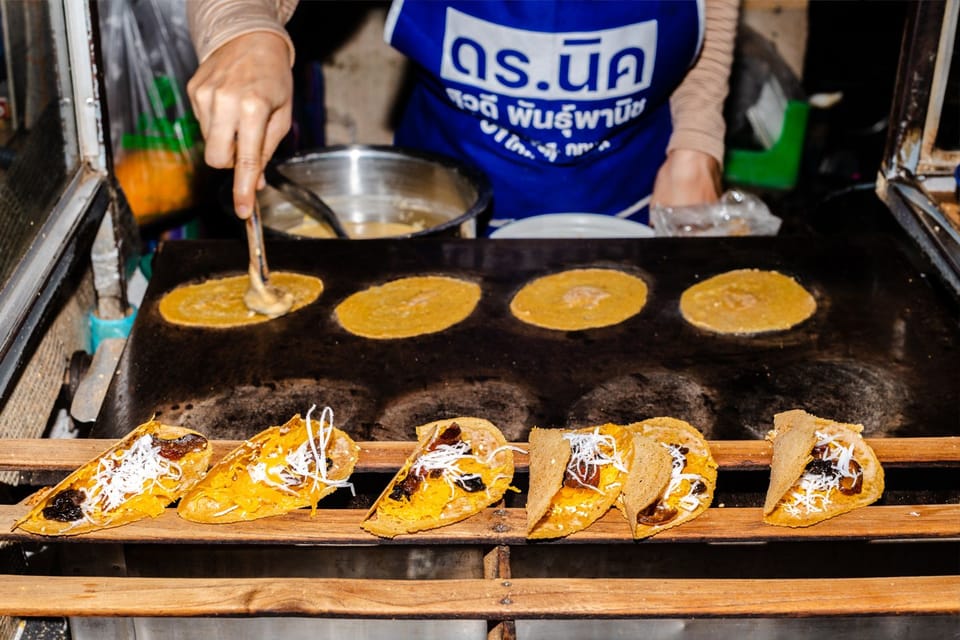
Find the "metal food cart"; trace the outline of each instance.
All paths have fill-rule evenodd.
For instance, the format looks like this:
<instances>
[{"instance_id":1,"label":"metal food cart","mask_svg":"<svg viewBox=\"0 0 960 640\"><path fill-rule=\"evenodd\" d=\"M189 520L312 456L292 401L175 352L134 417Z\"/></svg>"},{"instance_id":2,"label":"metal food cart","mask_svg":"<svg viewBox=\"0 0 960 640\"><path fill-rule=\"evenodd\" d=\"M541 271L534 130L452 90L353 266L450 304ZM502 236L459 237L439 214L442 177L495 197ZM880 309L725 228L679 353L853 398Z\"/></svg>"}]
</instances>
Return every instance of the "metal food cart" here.
<instances>
[{"instance_id":1,"label":"metal food cart","mask_svg":"<svg viewBox=\"0 0 960 640\"><path fill-rule=\"evenodd\" d=\"M75 638L230 637L309 637L349 633L361 638L807 637L837 632L847 637L941 637L955 633L960 615L960 491L956 471L960 461L960 222L944 208L957 197L950 180L959 155L936 131L956 104L950 100L960 62L952 58L960 0L911 4L889 146L877 192L899 224L897 233L834 237L589 240L304 240L273 243L273 267L318 275L327 285L318 303L274 322L224 332L176 329L158 314L159 296L181 283L246 270L246 247L238 241L171 242L162 246L129 339L106 343L84 363L86 313L121 319L128 313L123 278L132 243L122 199L111 185L92 4L64 2L3 4L7 23L20 8L50 40L59 90L57 118L63 141L61 188L42 212L0 290L1 467L12 487L2 511L0 610L11 638L43 620ZM685 417L705 432L721 469L714 504L703 517L637 544L616 512L566 539L536 544L525 539L526 457L518 454L517 493L475 517L440 529L383 541L358 528L365 510L412 448L414 424L469 413L486 416L521 446L530 428L661 415ZM310 407L308 403L335 405L339 422L362 446L354 496L335 494L317 509L238 525L196 525L179 519L173 509L158 518L77 537L44 539L10 528L26 509L24 490L51 482L96 455L111 441L153 415L207 432L218 451ZM775 411L798 407L860 423L888 472L887 491L880 503L812 527L793 529L762 525L759 507L767 481L771 447L762 438ZM675 306L682 288L707 275L744 266L782 270L810 285L820 305L814 319L785 334L718 339L684 324ZM457 275L483 283L485 297L472 317L445 333L376 344L342 332L332 317L333 304L355 290L396 277L424 272ZM519 324L504 312L505 302L530 277L573 266L612 266L640 274L652 285L645 311L619 326L581 332L552 332ZM85 417L91 438L45 438L58 407Z\"/></svg>"}]
</instances>

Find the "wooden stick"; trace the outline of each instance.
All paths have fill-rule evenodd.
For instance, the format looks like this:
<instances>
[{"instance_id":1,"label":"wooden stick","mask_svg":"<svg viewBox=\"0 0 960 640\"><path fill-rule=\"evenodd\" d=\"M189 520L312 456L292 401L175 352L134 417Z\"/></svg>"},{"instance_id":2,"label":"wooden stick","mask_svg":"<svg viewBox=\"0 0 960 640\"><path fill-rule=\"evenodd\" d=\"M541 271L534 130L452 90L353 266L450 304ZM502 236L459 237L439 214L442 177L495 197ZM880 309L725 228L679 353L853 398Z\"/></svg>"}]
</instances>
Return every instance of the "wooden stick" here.
<instances>
[{"instance_id":1,"label":"wooden stick","mask_svg":"<svg viewBox=\"0 0 960 640\"><path fill-rule=\"evenodd\" d=\"M524 509L490 508L464 521L436 529L383 540L359 528L366 511L353 509L320 509L314 518L306 508L289 514L249 522L217 525L192 523L182 519L171 509L158 518L149 518L122 526L72 537L44 538L11 528L16 519L27 512L28 506L22 505L0 505L0 540L55 540L65 542L172 543L235 544L359 545L448 544L526 545ZM944 539L960 537L960 505L867 506L806 528L777 527L761 523L761 508L711 508L699 517L679 527L667 530L639 544L683 541L688 542L755 542L869 539ZM634 544L626 520L614 509L587 529L564 538L536 544Z\"/></svg>"},{"instance_id":2,"label":"wooden stick","mask_svg":"<svg viewBox=\"0 0 960 640\"><path fill-rule=\"evenodd\" d=\"M960 611L960 576L802 579L513 579L509 581L481 579L418 580L286 578L205 578L65 577L2 575L0 579L0 615L35 616L204 616L292 615L377 618L565 619L718 616L756 616L787 617L865 615L952 614Z\"/></svg>"},{"instance_id":3,"label":"wooden stick","mask_svg":"<svg viewBox=\"0 0 960 640\"><path fill-rule=\"evenodd\" d=\"M45 471L71 471L97 456L114 444L117 440L97 439L63 440L37 439L1 439L0 444L0 471L22 470ZM960 465L960 436L948 437L890 438L866 439L885 466L922 465ZM711 450L721 469L761 469L769 466L772 449L769 442L761 440L718 440L710 442ZM360 442L361 453L356 472L395 472L412 451L415 442ZM213 441L215 461L240 444L240 441L222 441ZM527 455L515 454L516 469L523 471L527 466ZM527 443L514 443L525 450Z\"/></svg>"}]
</instances>

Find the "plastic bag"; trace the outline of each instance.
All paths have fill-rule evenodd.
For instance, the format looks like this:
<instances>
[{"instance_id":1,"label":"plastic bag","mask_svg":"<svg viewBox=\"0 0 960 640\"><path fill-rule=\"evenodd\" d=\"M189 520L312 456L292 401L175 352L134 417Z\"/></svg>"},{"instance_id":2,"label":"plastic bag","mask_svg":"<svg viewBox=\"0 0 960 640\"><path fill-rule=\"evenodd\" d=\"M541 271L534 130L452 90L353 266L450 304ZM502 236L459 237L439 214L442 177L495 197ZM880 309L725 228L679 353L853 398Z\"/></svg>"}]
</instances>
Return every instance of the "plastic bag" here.
<instances>
[{"instance_id":1,"label":"plastic bag","mask_svg":"<svg viewBox=\"0 0 960 640\"><path fill-rule=\"evenodd\" d=\"M184 2L164 0L102 0L99 5L101 13L101 45L104 61L105 83L115 175L139 224L149 224L167 215L190 208L195 203L202 175L202 139L185 90L186 83L198 65L188 31Z\"/></svg>"},{"instance_id":2,"label":"plastic bag","mask_svg":"<svg viewBox=\"0 0 960 640\"><path fill-rule=\"evenodd\" d=\"M739 190L729 190L722 195L718 202L712 204L684 207L664 207L656 205L652 206L650 212L650 219L657 237L734 236L769 236L776 235L781 225L781 219L771 214L765 203L755 195Z\"/></svg>"}]
</instances>

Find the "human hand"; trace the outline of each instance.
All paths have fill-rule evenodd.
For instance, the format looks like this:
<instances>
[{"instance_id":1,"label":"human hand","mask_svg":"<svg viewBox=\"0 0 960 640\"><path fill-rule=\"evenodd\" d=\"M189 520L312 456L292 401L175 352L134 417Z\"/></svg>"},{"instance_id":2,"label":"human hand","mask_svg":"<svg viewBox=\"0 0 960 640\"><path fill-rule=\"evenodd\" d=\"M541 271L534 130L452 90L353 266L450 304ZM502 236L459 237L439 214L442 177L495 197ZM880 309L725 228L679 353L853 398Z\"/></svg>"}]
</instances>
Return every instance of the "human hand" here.
<instances>
[{"instance_id":1,"label":"human hand","mask_svg":"<svg viewBox=\"0 0 960 640\"><path fill-rule=\"evenodd\" d=\"M215 168L234 168L233 198L236 214L243 219L248 218L252 211L256 189L264 187L263 168L291 126L293 84L288 46L282 38L272 33L262 31L249 33L231 40L213 52L199 67L187 85L188 94L205 140L205 162Z\"/></svg>"},{"instance_id":2,"label":"human hand","mask_svg":"<svg viewBox=\"0 0 960 640\"><path fill-rule=\"evenodd\" d=\"M666 207L690 206L711 203L717 201L722 191L721 170L718 161L712 156L706 153L690 149L675 149L670 152L657 174L651 199L651 204Z\"/></svg>"}]
</instances>

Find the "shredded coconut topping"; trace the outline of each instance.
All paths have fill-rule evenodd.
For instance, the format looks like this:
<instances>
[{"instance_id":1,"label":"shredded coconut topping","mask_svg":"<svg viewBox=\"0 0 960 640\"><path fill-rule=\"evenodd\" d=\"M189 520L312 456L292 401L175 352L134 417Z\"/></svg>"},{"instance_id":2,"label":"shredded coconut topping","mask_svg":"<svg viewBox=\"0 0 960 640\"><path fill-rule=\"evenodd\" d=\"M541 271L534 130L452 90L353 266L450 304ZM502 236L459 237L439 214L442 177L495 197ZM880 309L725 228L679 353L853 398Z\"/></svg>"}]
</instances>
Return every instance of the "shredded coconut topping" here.
<instances>
[{"instance_id":1,"label":"shredded coconut topping","mask_svg":"<svg viewBox=\"0 0 960 640\"><path fill-rule=\"evenodd\" d=\"M451 491L451 499L454 497L457 485L466 483L483 477L478 473L464 473L459 467L459 461L469 459L482 463L486 463L471 453L471 447L469 443L462 440L451 445L443 444L437 445L436 448L419 456L410 469L411 474L427 478L432 472L439 472Z\"/></svg>"},{"instance_id":2,"label":"shredded coconut topping","mask_svg":"<svg viewBox=\"0 0 960 640\"><path fill-rule=\"evenodd\" d=\"M601 488L580 482L580 478L589 478L597 472L597 467L612 465L622 472L626 473L627 469L622 460L621 454L616 445L616 439L612 436L600 433L600 428L596 427L592 433L567 433L562 437L570 442L571 454L567 467L573 477L584 487L592 489L600 493L604 492Z\"/></svg>"},{"instance_id":3,"label":"shredded coconut topping","mask_svg":"<svg viewBox=\"0 0 960 640\"><path fill-rule=\"evenodd\" d=\"M816 435L818 439L815 446L819 447L824 446L828 447L823 457L823 459L833 462L841 476L855 478L856 474L851 468L850 463L853 459L854 443L845 446L833 436L817 431Z\"/></svg>"},{"instance_id":4,"label":"shredded coconut topping","mask_svg":"<svg viewBox=\"0 0 960 640\"><path fill-rule=\"evenodd\" d=\"M832 503L831 497L834 490L839 489L841 477L856 477L856 473L851 467L850 463L853 459L854 444L845 446L833 436L818 431L816 432L817 441L815 447L826 447L822 459L833 463L833 467L838 473L820 473L810 470L805 470L794 489L784 498L782 505L785 512L796 517L811 513L820 513L826 510Z\"/></svg>"},{"instance_id":5,"label":"shredded coconut topping","mask_svg":"<svg viewBox=\"0 0 960 640\"><path fill-rule=\"evenodd\" d=\"M485 466L491 466L495 458L503 451L514 451L525 453L523 449L510 445L506 445L495 448L487 456L480 458L472 453L470 444L462 440L452 445L443 444L437 445L434 450L424 453L411 465L410 474L425 477L438 470L451 492L451 500L455 495L456 487L477 479L482 479L482 475L478 473L464 473L459 467L459 461L467 459L473 460ZM494 484L499 480L510 476L500 474L495 477L489 485L484 485L484 491L489 495L490 486Z\"/></svg>"},{"instance_id":6,"label":"shredded coconut topping","mask_svg":"<svg viewBox=\"0 0 960 640\"><path fill-rule=\"evenodd\" d=\"M689 512L696 510L700 505L700 497L694 493L697 482L703 480L701 475L693 473L683 473L686 463L686 455L681 450L681 446L676 444L660 443L667 449L671 456L671 477L662 499L665 503L671 495L678 490L684 480L688 481L687 493L678 499L678 506Z\"/></svg>"},{"instance_id":7,"label":"shredded coconut topping","mask_svg":"<svg viewBox=\"0 0 960 640\"><path fill-rule=\"evenodd\" d=\"M306 480L312 480L311 490L316 490L321 484L332 487L347 487L355 495L354 485L347 480L338 480L327 477L327 449L333 436L334 422L334 413L330 407L324 407L321 413L316 437L315 438L311 416L317 405L312 405L305 418L307 439L283 458L285 465L276 465L268 468L264 461L247 467L252 480L265 484L294 495L299 493L292 488L301 486ZM279 482L272 479L271 476L278 478Z\"/></svg>"},{"instance_id":8,"label":"shredded coconut topping","mask_svg":"<svg viewBox=\"0 0 960 640\"><path fill-rule=\"evenodd\" d=\"M182 476L182 469L176 463L161 456L159 446L154 445L152 434L145 434L134 441L127 451L117 451L100 459L94 479L94 485L81 505L84 516L91 522L97 522L95 510L105 513L117 509L128 499L156 486L163 486L160 482L161 478L178 482Z\"/></svg>"},{"instance_id":9,"label":"shredded coconut topping","mask_svg":"<svg viewBox=\"0 0 960 640\"><path fill-rule=\"evenodd\" d=\"M493 449L483 461L483 464L490 465L498 454L504 451L512 451L525 454L528 453L526 449L511 445L504 445Z\"/></svg>"}]
</instances>

